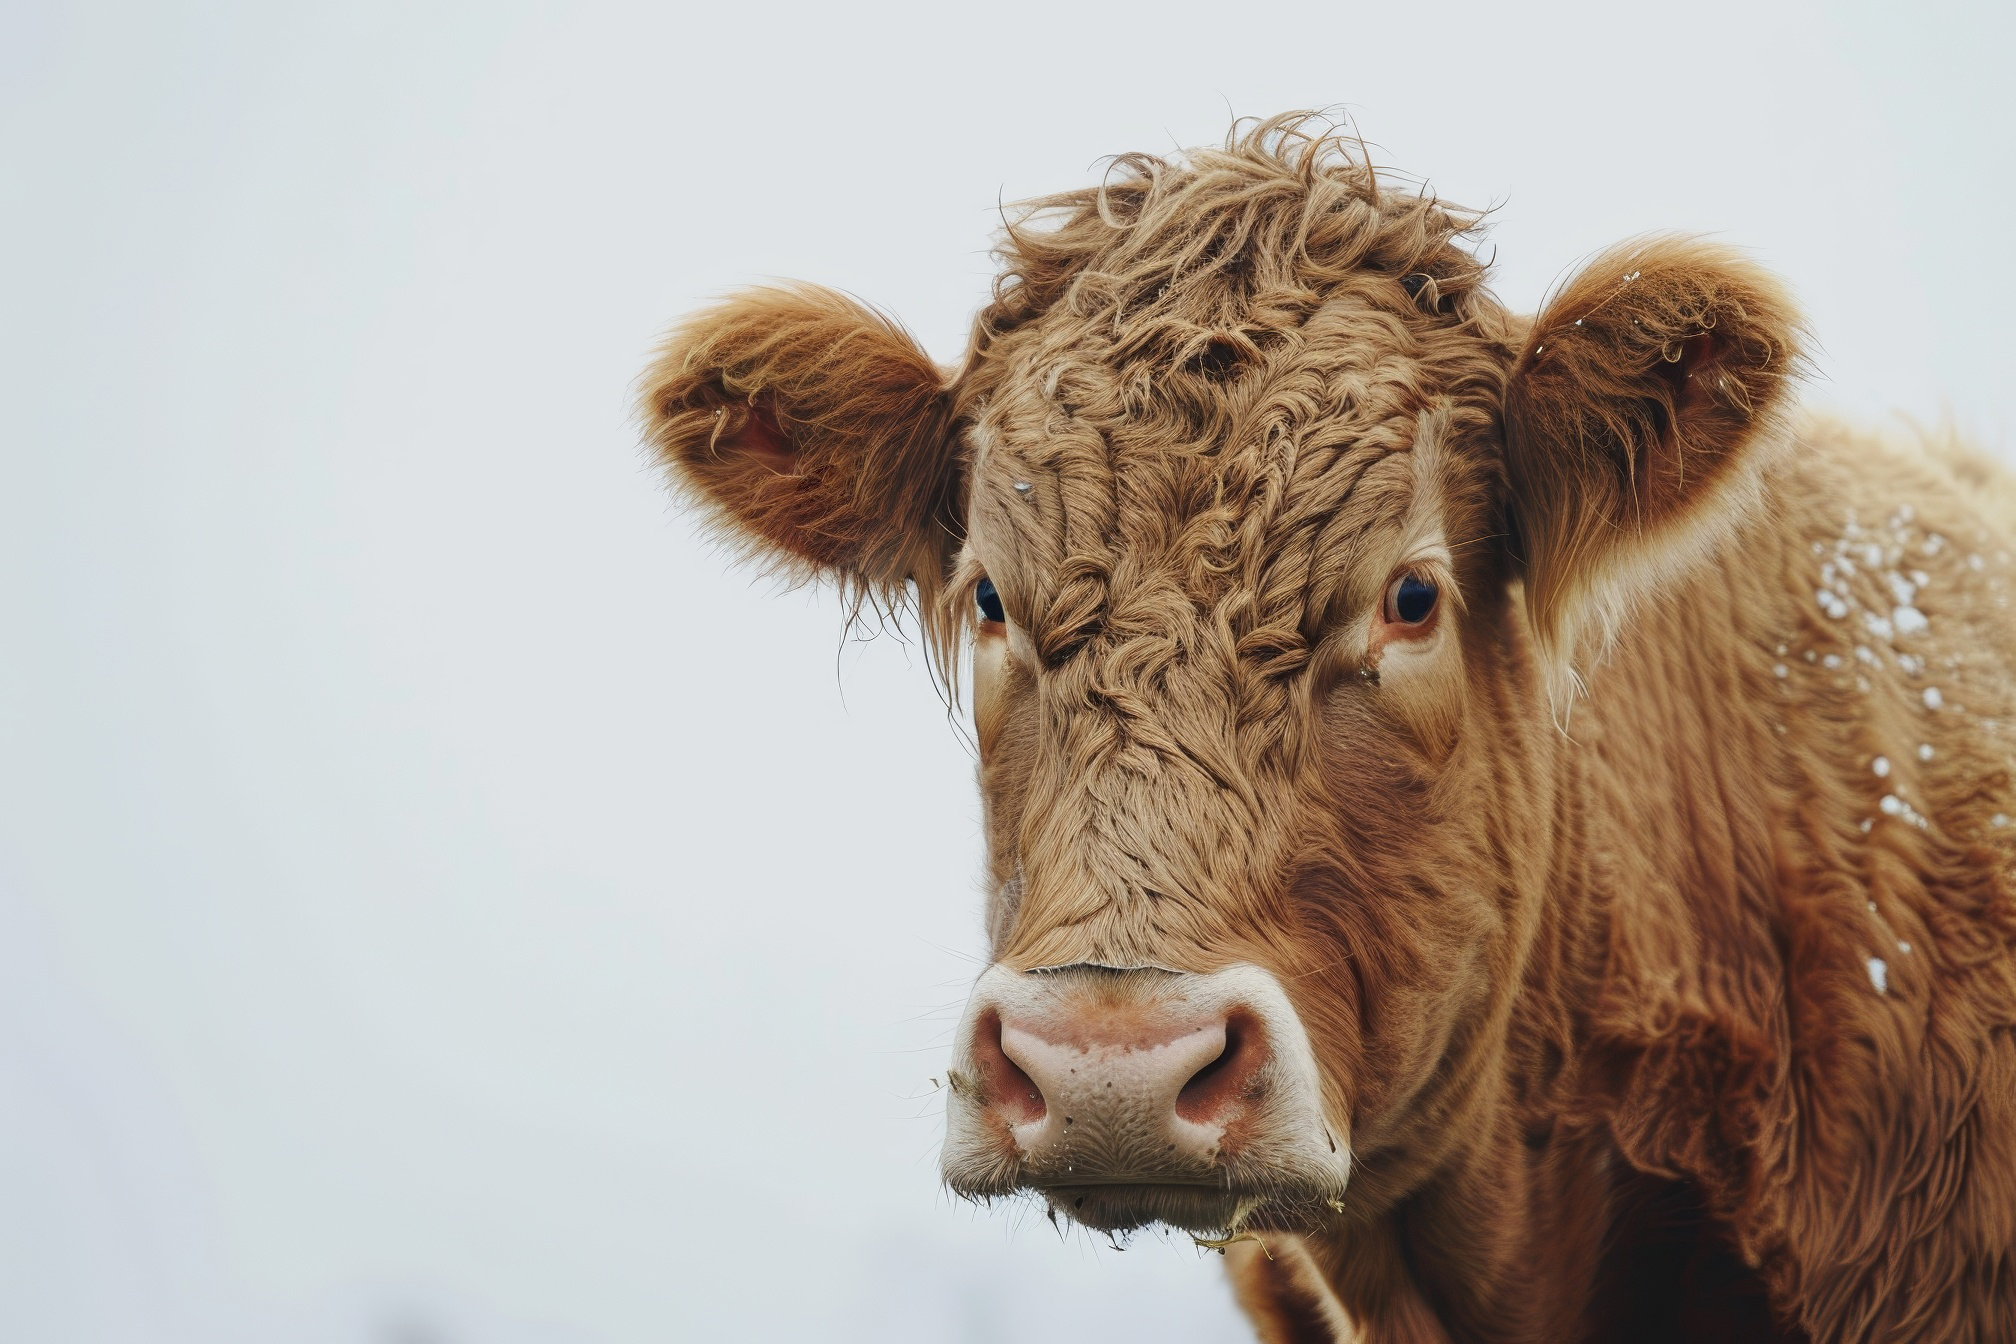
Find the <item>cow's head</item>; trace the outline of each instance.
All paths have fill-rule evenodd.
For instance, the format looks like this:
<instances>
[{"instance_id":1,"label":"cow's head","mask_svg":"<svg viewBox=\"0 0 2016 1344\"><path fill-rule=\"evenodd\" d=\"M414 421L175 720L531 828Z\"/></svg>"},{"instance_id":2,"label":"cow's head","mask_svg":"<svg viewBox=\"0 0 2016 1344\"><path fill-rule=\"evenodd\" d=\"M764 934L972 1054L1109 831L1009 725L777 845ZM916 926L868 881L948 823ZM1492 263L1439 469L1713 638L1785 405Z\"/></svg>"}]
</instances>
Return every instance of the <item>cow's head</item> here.
<instances>
[{"instance_id":1,"label":"cow's head","mask_svg":"<svg viewBox=\"0 0 2016 1344\"><path fill-rule=\"evenodd\" d=\"M969 649L987 831L991 959L958 1030L944 1172L953 1189L980 1197L1036 1189L1060 1212L1102 1229L1160 1220L1194 1230L1317 1220L1387 1205L1463 1147L1498 1082L1508 1016L1547 890L1557 819L1551 764L1571 661L1750 503L1795 355L1795 318L1777 285L1731 253L1686 240L1633 244L1590 263L1530 322L1501 309L1461 240L1476 220L1414 192L1387 188L1338 145L1284 119L1177 163L1124 158L1102 188L1053 199L1002 243L1005 272L958 371L942 371L887 319L813 288L754 291L691 319L672 336L647 380L652 439L686 487L749 549L874 601L914 604L945 666Z\"/></svg>"}]
</instances>

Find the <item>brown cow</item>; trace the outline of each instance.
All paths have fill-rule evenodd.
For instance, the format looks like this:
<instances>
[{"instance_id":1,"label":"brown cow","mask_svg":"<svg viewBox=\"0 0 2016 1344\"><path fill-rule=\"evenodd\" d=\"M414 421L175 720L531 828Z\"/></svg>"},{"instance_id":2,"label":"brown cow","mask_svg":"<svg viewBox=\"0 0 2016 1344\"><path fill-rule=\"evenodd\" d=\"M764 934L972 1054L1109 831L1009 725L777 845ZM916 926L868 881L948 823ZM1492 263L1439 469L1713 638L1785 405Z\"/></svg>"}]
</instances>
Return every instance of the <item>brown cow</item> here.
<instances>
[{"instance_id":1,"label":"brown cow","mask_svg":"<svg viewBox=\"0 0 2016 1344\"><path fill-rule=\"evenodd\" d=\"M958 370L941 370L890 321L816 288L750 291L683 324L647 376L649 434L684 486L750 551L883 606L912 601L945 671L969 649L989 852L991 956L956 1039L944 1175L965 1196L1036 1195L1093 1229L1168 1223L1228 1249L1237 1295L1265 1340L2016 1340L2016 612L2016 482L1955 444L1865 433L1794 412L1801 322L1781 285L1730 250L1676 238L1631 243L1587 265L1531 320L1501 308L1464 241L1478 219L1390 182L1306 117L1238 129L1222 150L1120 159L1101 187L1052 198L1005 235L1002 274Z\"/></svg>"}]
</instances>

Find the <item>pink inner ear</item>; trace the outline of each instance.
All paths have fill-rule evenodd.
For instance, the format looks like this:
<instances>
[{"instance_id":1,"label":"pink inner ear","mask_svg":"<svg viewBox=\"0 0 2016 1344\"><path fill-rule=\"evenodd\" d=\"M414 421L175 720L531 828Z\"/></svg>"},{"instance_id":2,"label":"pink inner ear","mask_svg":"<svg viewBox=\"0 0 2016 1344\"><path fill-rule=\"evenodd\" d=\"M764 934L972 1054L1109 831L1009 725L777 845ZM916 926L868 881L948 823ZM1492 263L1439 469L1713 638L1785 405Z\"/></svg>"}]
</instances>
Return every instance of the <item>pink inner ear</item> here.
<instances>
[{"instance_id":1,"label":"pink inner ear","mask_svg":"<svg viewBox=\"0 0 2016 1344\"><path fill-rule=\"evenodd\" d=\"M725 446L750 457L773 472L788 475L797 473L797 456L786 439L774 415L768 407L759 402L751 405L740 428L725 442Z\"/></svg>"}]
</instances>

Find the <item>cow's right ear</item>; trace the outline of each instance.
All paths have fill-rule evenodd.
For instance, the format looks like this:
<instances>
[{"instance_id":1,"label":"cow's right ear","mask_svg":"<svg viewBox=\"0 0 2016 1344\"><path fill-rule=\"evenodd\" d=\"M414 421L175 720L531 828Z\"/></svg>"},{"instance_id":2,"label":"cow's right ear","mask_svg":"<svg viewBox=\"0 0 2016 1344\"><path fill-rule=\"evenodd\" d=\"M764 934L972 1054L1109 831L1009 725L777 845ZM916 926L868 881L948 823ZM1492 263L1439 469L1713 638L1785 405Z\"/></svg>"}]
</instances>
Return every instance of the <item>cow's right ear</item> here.
<instances>
[{"instance_id":1,"label":"cow's right ear","mask_svg":"<svg viewBox=\"0 0 2016 1344\"><path fill-rule=\"evenodd\" d=\"M799 575L826 574L893 607L902 604L905 580L916 581L927 623L960 532L960 469L954 447L950 398L942 372L895 323L831 290L803 286L745 291L686 320L669 335L643 380L643 415L650 440L679 483L710 507L721 528L748 551Z\"/></svg>"},{"instance_id":2,"label":"cow's right ear","mask_svg":"<svg viewBox=\"0 0 2016 1344\"><path fill-rule=\"evenodd\" d=\"M1527 613L1537 645L1557 683L1573 680L1572 663L1587 631L1607 641L1631 606L1713 552L1760 503L1765 469L1787 442L1785 411L1801 364L1801 319L1782 285L1739 254L1698 240L1668 237L1633 243L1599 257L1571 279L1534 322L1507 389L1506 458L1511 523L1525 583Z\"/></svg>"}]
</instances>

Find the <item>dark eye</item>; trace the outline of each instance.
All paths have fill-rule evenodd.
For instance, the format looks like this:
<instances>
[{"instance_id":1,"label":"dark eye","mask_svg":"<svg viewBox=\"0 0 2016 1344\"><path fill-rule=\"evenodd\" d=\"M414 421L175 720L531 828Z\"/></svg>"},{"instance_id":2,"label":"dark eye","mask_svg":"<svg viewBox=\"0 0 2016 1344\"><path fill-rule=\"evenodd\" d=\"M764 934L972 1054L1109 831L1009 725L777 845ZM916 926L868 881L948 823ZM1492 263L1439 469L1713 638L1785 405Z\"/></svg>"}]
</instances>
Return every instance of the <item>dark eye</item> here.
<instances>
[{"instance_id":1,"label":"dark eye","mask_svg":"<svg viewBox=\"0 0 2016 1344\"><path fill-rule=\"evenodd\" d=\"M1434 614L1440 592L1435 583L1414 573L1406 573L1397 578L1388 590L1385 616L1389 623L1416 626L1423 624Z\"/></svg>"},{"instance_id":2,"label":"dark eye","mask_svg":"<svg viewBox=\"0 0 2016 1344\"><path fill-rule=\"evenodd\" d=\"M1005 623L1005 611L995 586L989 578L982 577L975 590L975 599L985 621L997 623Z\"/></svg>"}]
</instances>

